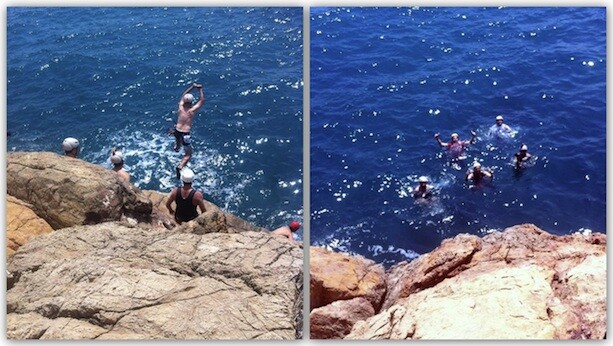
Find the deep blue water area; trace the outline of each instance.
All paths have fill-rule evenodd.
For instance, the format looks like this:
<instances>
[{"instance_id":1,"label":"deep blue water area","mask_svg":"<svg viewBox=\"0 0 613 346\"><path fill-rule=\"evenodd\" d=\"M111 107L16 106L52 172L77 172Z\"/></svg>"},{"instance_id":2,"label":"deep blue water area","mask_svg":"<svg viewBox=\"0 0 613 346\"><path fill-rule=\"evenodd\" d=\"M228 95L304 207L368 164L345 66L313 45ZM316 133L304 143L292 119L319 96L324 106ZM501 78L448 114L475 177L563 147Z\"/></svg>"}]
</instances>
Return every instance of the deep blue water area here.
<instances>
[{"instance_id":1,"label":"deep blue water area","mask_svg":"<svg viewBox=\"0 0 613 346\"><path fill-rule=\"evenodd\" d=\"M9 7L7 13L7 127L11 134L7 143L7 151L50 151L61 153L60 142L70 135L82 141L81 159L110 168L109 152L115 145L126 154L126 164L136 187L167 192L179 183L173 175L183 153L173 153L174 138L167 135L167 130L176 119L177 105L182 92L194 82L204 85L205 102L195 119L192 129L194 155L188 165L197 173L195 187L204 191L205 197L221 207L263 227L273 228L294 219L302 222L303 12L302 8L195 8Z\"/></svg>"},{"instance_id":2,"label":"deep blue water area","mask_svg":"<svg viewBox=\"0 0 613 346\"><path fill-rule=\"evenodd\" d=\"M443 239L462 233L481 235L518 224L532 223L549 232L560 235L576 232L606 232L606 8L495 8L310 8L311 152L311 243L363 255L386 265L413 258L438 246ZM467 149L465 159L453 163L433 137L438 131L445 143L455 131L464 140L469 139L471 129L477 132L477 141ZM464 181L465 173L475 160L494 170L494 181L476 189ZM410 194L420 175L430 177L437 196L428 203L417 203ZM515 171L511 160L523 142L535 157L522 171ZM502 139L487 133L499 113L514 131L514 136Z\"/></svg>"}]
</instances>

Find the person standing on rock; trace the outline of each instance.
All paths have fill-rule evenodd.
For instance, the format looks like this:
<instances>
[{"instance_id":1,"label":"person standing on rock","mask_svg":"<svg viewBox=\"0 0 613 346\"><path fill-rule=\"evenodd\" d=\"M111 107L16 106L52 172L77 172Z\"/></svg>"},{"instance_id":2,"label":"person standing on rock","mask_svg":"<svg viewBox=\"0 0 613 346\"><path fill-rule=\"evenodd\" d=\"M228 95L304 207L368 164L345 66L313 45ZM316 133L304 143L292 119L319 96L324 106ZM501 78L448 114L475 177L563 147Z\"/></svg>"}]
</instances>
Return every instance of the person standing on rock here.
<instances>
[{"instance_id":1,"label":"person standing on rock","mask_svg":"<svg viewBox=\"0 0 613 346\"><path fill-rule=\"evenodd\" d=\"M130 182L130 176L128 172L123 168L124 164L124 156L122 152L116 150L116 148L112 148L112 153L110 159L114 166L112 171L115 171L119 177L127 182Z\"/></svg>"},{"instance_id":2,"label":"person standing on rock","mask_svg":"<svg viewBox=\"0 0 613 346\"><path fill-rule=\"evenodd\" d=\"M292 221L289 225L283 226L276 229L271 232L273 234L282 236L288 238L288 239L293 240L293 235L292 233L297 231L300 227L302 225L296 221Z\"/></svg>"},{"instance_id":3,"label":"person standing on rock","mask_svg":"<svg viewBox=\"0 0 613 346\"><path fill-rule=\"evenodd\" d=\"M61 145L65 153L65 155L70 157L77 158L79 149L78 150L80 142L75 138L71 137L66 137L68 138L65 138Z\"/></svg>"},{"instance_id":4,"label":"person standing on rock","mask_svg":"<svg viewBox=\"0 0 613 346\"><path fill-rule=\"evenodd\" d=\"M175 137L175 142L174 151L178 152L183 145L184 151L184 155L178 166L176 166L176 175L178 180L180 177L180 172L192 156L191 136L190 134L192 123L197 111L200 109L204 102L203 86L200 84L193 83L190 87L185 90L181 96L178 108L178 117L177 122L174 128L171 132ZM199 89L199 98L198 102L194 104L194 96L190 93L193 88Z\"/></svg>"},{"instance_id":5,"label":"person standing on rock","mask_svg":"<svg viewBox=\"0 0 613 346\"><path fill-rule=\"evenodd\" d=\"M197 208L199 207L202 214L207 211L202 193L193 189L192 185L195 175L193 171L186 167L181 170L180 175L183 185L181 188L174 188L170 193L166 202L166 206L172 216L174 215L175 220L179 225L194 219L198 216ZM173 200L176 204L176 210L171 209Z\"/></svg>"}]
</instances>

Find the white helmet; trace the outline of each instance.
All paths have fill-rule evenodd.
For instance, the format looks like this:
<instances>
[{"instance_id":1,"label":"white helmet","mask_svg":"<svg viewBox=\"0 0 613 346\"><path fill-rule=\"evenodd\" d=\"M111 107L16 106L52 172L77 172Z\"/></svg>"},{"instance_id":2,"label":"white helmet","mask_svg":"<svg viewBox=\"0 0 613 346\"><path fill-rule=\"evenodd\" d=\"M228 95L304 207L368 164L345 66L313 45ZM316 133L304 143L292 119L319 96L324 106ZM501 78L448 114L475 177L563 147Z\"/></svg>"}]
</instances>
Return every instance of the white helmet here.
<instances>
[{"instance_id":1,"label":"white helmet","mask_svg":"<svg viewBox=\"0 0 613 346\"><path fill-rule=\"evenodd\" d=\"M190 169L186 167L184 167L181 171L181 180L185 183L192 183L195 177L195 176L194 172Z\"/></svg>"},{"instance_id":2,"label":"white helmet","mask_svg":"<svg viewBox=\"0 0 613 346\"><path fill-rule=\"evenodd\" d=\"M480 168L481 166L481 164L477 161L475 161L473 165L473 168Z\"/></svg>"},{"instance_id":3,"label":"white helmet","mask_svg":"<svg viewBox=\"0 0 613 346\"><path fill-rule=\"evenodd\" d=\"M124 160L124 156L122 152L118 151L114 151L111 156L110 159L113 164L119 164L123 162Z\"/></svg>"},{"instance_id":4,"label":"white helmet","mask_svg":"<svg viewBox=\"0 0 613 346\"><path fill-rule=\"evenodd\" d=\"M425 176L420 176L418 180L420 184L421 183L427 183L429 181L427 177Z\"/></svg>"},{"instance_id":5,"label":"white helmet","mask_svg":"<svg viewBox=\"0 0 613 346\"><path fill-rule=\"evenodd\" d=\"M79 141L76 139L72 137L65 138L61 145L64 151L67 152L79 147Z\"/></svg>"},{"instance_id":6,"label":"white helmet","mask_svg":"<svg viewBox=\"0 0 613 346\"><path fill-rule=\"evenodd\" d=\"M453 138L454 137L458 137L460 136L456 133L452 133L451 137Z\"/></svg>"},{"instance_id":7,"label":"white helmet","mask_svg":"<svg viewBox=\"0 0 613 346\"><path fill-rule=\"evenodd\" d=\"M190 104L194 102L194 97L193 95L188 93L189 94L184 95L183 97L183 101L187 103L191 103Z\"/></svg>"},{"instance_id":8,"label":"white helmet","mask_svg":"<svg viewBox=\"0 0 613 346\"><path fill-rule=\"evenodd\" d=\"M503 120L503 119L502 115L498 115L496 118L496 120Z\"/></svg>"},{"instance_id":9,"label":"white helmet","mask_svg":"<svg viewBox=\"0 0 613 346\"><path fill-rule=\"evenodd\" d=\"M523 151L527 151L528 149L527 144L526 146L525 144L521 146L520 150Z\"/></svg>"}]
</instances>

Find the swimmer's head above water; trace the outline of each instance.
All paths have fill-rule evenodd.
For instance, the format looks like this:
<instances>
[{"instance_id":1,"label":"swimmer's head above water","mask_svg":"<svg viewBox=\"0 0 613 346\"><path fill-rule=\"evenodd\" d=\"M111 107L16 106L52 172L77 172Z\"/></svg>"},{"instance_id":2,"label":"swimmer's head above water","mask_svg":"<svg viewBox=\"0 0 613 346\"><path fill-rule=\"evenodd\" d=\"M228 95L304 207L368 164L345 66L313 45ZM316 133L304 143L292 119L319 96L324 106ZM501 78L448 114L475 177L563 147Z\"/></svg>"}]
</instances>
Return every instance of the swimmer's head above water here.
<instances>
[{"instance_id":1,"label":"swimmer's head above water","mask_svg":"<svg viewBox=\"0 0 613 346\"><path fill-rule=\"evenodd\" d=\"M456 133L452 133L451 138L452 142L455 142L459 140L459 135Z\"/></svg>"},{"instance_id":2,"label":"swimmer's head above water","mask_svg":"<svg viewBox=\"0 0 613 346\"><path fill-rule=\"evenodd\" d=\"M502 125L504 120L502 116L503 115L498 115L496 118L496 123L499 127L500 126Z\"/></svg>"},{"instance_id":3,"label":"swimmer's head above water","mask_svg":"<svg viewBox=\"0 0 613 346\"><path fill-rule=\"evenodd\" d=\"M523 144L520 149L520 151L525 152L529 149L528 148L527 145Z\"/></svg>"},{"instance_id":4,"label":"swimmer's head above water","mask_svg":"<svg viewBox=\"0 0 613 346\"><path fill-rule=\"evenodd\" d=\"M427 184L429 181L427 177L425 176L420 176L418 180L419 184L422 185Z\"/></svg>"}]
</instances>

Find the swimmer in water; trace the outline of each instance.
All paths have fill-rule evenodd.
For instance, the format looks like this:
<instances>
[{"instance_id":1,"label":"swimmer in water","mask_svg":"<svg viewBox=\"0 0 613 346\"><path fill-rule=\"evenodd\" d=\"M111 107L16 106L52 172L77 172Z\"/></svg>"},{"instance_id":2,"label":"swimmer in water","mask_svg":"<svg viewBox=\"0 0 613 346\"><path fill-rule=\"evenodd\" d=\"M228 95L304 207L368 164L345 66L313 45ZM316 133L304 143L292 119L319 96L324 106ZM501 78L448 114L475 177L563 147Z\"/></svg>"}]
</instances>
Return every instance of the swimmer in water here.
<instances>
[{"instance_id":1,"label":"swimmer in water","mask_svg":"<svg viewBox=\"0 0 613 346\"><path fill-rule=\"evenodd\" d=\"M422 176L418 178L419 186L415 187L413 191L413 197L416 199L427 199L431 197L432 197L433 193L432 192L432 186L428 185L429 181L427 177L423 176Z\"/></svg>"},{"instance_id":2,"label":"swimmer in water","mask_svg":"<svg viewBox=\"0 0 613 346\"><path fill-rule=\"evenodd\" d=\"M446 147L454 158L460 157L464 152L464 149L470 144L474 143L476 136L476 131L471 131L472 136L470 140L463 141L459 139L458 133L453 133L451 136L451 141L448 143L442 142L440 138L440 133L436 133L434 137L437 141L441 147Z\"/></svg>"},{"instance_id":3,"label":"swimmer in water","mask_svg":"<svg viewBox=\"0 0 613 346\"><path fill-rule=\"evenodd\" d=\"M532 156L529 152L528 154L528 149L527 145L523 144L520 148L520 151L515 154L515 159L514 157L515 164L515 168L520 170L522 163L529 161Z\"/></svg>"},{"instance_id":4,"label":"swimmer in water","mask_svg":"<svg viewBox=\"0 0 613 346\"><path fill-rule=\"evenodd\" d=\"M498 115L496 118L496 124L491 126L489 130L490 134L490 135L494 136L503 137L507 137L512 134L513 130L512 131L511 127L506 124L504 124L504 119L502 115Z\"/></svg>"},{"instance_id":5,"label":"swimmer in water","mask_svg":"<svg viewBox=\"0 0 613 346\"><path fill-rule=\"evenodd\" d=\"M476 185L482 182L484 178L488 178L489 180L493 179L494 174L491 168L481 169L481 164L475 160L472 171L469 170L466 174L465 181L472 181Z\"/></svg>"}]
</instances>

